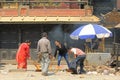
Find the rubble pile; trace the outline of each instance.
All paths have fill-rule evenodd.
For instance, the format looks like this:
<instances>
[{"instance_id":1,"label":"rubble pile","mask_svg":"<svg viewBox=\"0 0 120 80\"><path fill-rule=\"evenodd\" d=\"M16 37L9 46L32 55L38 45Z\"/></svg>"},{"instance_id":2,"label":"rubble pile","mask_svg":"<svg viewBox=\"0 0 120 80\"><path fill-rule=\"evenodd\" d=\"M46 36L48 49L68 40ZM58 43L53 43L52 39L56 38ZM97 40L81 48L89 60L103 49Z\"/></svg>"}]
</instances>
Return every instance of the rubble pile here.
<instances>
[{"instance_id":1,"label":"rubble pile","mask_svg":"<svg viewBox=\"0 0 120 80\"><path fill-rule=\"evenodd\" d=\"M108 67L108 66L103 65L101 66L85 66L85 68L87 72L87 74L95 74L108 75L120 75L120 71L116 71L115 68Z\"/></svg>"}]
</instances>

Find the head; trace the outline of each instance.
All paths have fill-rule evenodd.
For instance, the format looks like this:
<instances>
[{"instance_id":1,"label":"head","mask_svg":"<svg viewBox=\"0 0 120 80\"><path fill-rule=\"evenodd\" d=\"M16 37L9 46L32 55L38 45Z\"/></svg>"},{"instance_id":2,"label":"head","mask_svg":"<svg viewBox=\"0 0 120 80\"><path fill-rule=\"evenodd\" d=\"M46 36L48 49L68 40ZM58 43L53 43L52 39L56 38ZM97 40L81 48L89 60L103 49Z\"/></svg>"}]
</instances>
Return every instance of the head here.
<instances>
[{"instance_id":1,"label":"head","mask_svg":"<svg viewBox=\"0 0 120 80\"><path fill-rule=\"evenodd\" d=\"M47 33L45 32L43 32L42 35L42 37L48 37Z\"/></svg>"},{"instance_id":2,"label":"head","mask_svg":"<svg viewBox=\"0 0 120 80\"><path fill-rule=\"evenodd\" d=\"M61 44L60 41L56 40L55 41L55 45L57 46Z\"/></svg>"},{"instance_id":3,"label":"head","mask_svg":"<svg viewBox=\"0 0 120 80\"><path fill-rule=\"evenodd\" d=\"M73 52L71 51L72 47L68 47L68 53L71 54Z\"/></svg>"},{"instance_id":4,"label":"head","mask_svg":"<svg viewBox=\"0 0 120 80\"><path fill-rule=\"evenodd\" d=\"M30 46L31 45L31 41L30 40L26 40L25 43L26 43Z\"/></svg>"}]
</instances>

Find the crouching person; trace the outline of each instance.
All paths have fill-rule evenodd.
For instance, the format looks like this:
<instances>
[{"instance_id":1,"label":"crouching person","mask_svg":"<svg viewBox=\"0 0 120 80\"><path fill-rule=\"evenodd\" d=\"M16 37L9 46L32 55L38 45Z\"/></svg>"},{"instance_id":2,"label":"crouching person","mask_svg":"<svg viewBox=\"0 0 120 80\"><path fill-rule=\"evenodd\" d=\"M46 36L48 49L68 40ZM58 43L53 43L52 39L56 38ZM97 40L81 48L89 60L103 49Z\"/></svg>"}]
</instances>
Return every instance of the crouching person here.
<instances>
[{"instance_id":1,"label":"crouching person","mask_svg":"<svg viewBox=\"0 0 120 80\"><path fill-rule=\"evenodd\" d=\"M84 70L84 61L86 57L85 51L84 53L81 49L77 48L69 48L68 51L69 54L73 53L74 54L74 58L76 58L70 63L70 67L73 73L76 74L82 74L87 72ZM77 72L77 67L80 66L80 70L78 71Z\"/></svg>"}]
</instances>

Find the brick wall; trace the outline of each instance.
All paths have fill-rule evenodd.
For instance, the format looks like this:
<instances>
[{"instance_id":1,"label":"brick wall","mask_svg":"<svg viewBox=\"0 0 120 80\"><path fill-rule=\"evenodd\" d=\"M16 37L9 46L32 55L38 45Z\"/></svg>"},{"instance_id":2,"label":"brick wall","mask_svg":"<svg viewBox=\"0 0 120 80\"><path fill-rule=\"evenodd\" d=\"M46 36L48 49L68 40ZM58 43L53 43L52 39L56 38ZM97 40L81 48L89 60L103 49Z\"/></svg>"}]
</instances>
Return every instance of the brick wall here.
<instances>
[{"instance_id":1,"label":"brick wall","mask_svg":"<svg viewBox=\"0 0 120 80\"><path fill-rule=\"evenodd\" d=\"M92 9L29 9L21 8L21 10L13 9L0 9L0 16L20 16L18 15L23 16L79 16L77 17L82 16L88 16L92 15L93 11L92 13Z\"/></svg>"}]
</instances>

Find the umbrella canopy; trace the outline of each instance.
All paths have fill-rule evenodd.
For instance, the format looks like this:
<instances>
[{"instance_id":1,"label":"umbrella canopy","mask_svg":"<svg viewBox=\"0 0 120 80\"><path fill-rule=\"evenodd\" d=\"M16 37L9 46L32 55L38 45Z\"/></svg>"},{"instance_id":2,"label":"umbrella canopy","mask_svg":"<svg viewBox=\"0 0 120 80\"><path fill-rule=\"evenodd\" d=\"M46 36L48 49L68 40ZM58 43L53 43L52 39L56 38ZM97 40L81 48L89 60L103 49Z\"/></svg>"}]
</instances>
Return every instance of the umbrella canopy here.
<instances>
[{"instance_id":1,"label":"umbrella canopy","mask_svg":"<svg viewBox=\"0 0 120 80\"><path fill-rule=\"evenodd\" d=\"M96 37L99 38L106 38L112 36L112 32L106 28L100 25L96 24L87 24L89 25L85 25L80 27L70 34L70 37L73 39L80 39L78 38L83 39L92 39Z\"/></svg>"}]
</instances>

